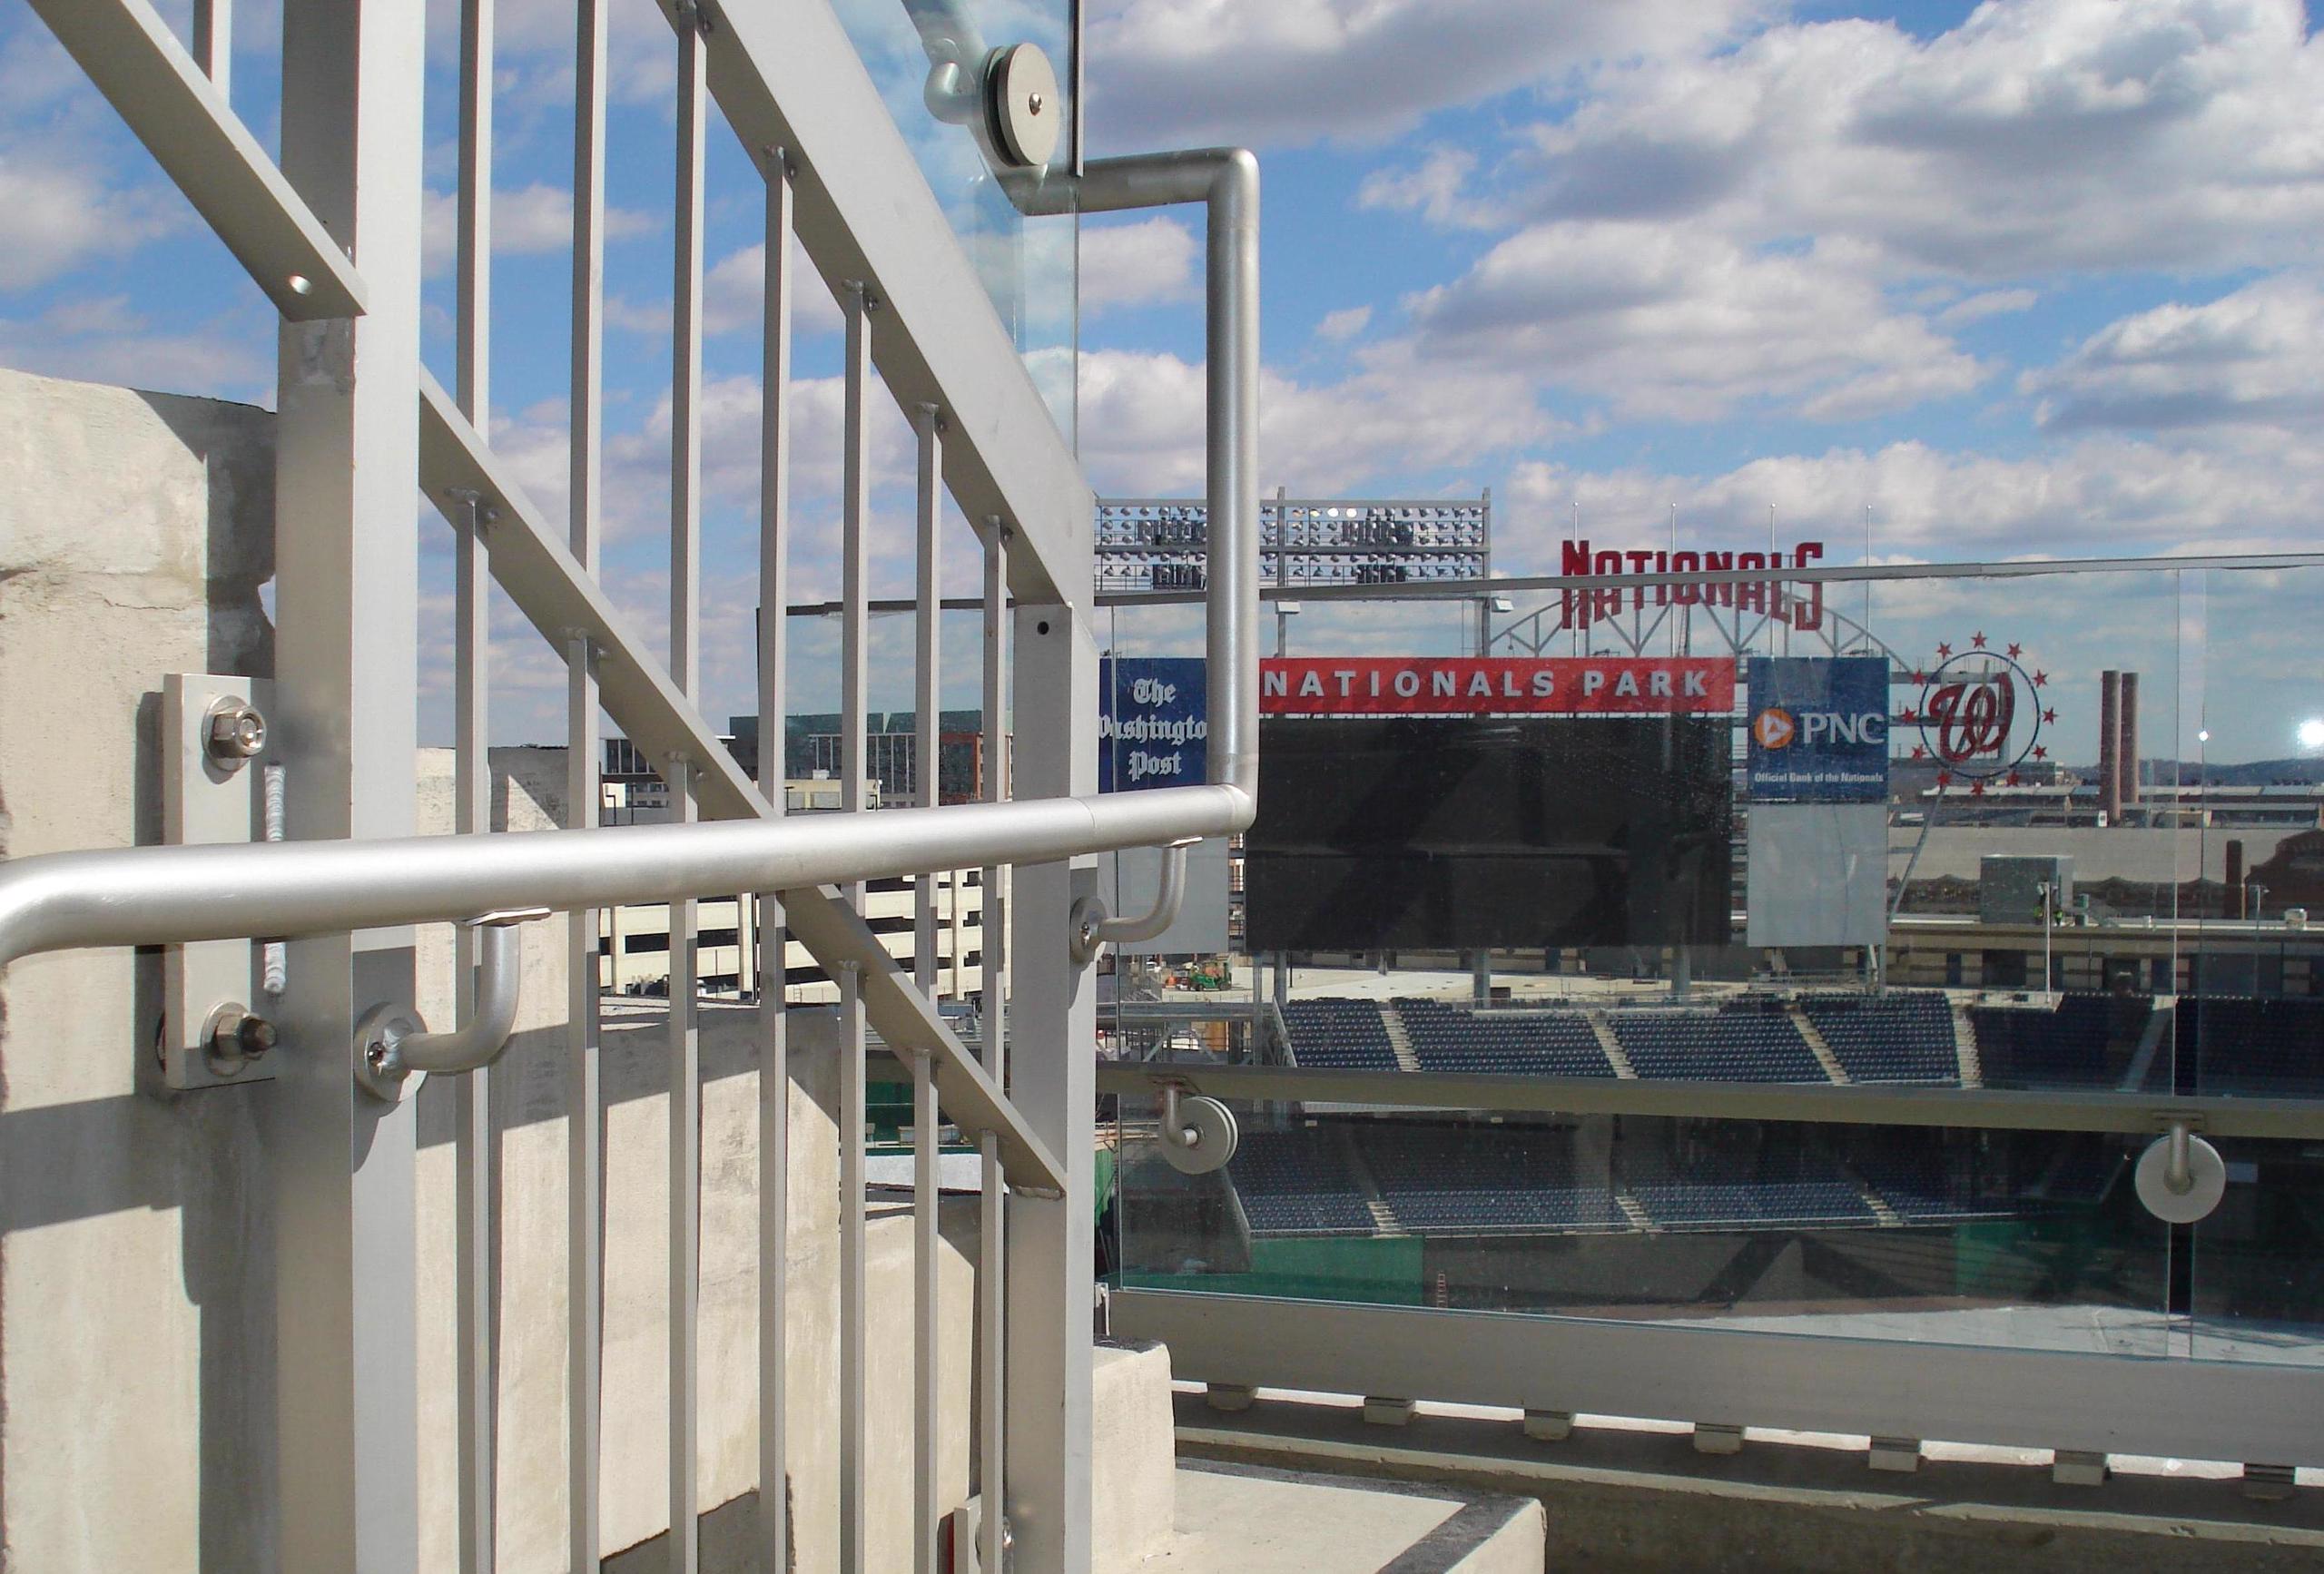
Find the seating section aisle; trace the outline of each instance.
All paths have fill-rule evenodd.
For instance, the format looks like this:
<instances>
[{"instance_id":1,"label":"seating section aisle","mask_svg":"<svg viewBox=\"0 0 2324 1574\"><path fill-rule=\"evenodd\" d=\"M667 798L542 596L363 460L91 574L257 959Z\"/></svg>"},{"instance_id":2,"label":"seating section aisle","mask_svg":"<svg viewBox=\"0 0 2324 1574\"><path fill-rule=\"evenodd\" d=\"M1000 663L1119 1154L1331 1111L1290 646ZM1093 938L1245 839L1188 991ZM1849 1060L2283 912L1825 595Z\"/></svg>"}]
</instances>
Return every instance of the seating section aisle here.
<instances>
[{"instance_id":1,"label":"seating section aisle","mask_svg":"<svg viewBox=\"0 0 2324 1574\"><path fill-rule=\"evenodd\" d=\"M1619 1010L1608 1017L1617 1039L1640 1077L1709 1080L1827 1082L1830 1080L1796 1026L1780 1011L1749 1008L1716 1011Z\"/></svg>"},{"instance_id":2,"label":"seating section aisle","mask_svg":"<svg viewBox=\"0 0 2324 1574\"><path fill-rule=\"evenodd\" d=\"M1646 1161L1643 1172L1626 1170L1624 1177L1630 1192L1655 1224L1673 1229L1789 1228L1871 1223L1876 1216L1859 1191L1830 1158L1814 1153L1765 1153L1748 1159L1730 1156L1685 1164Z\"/></svg>"},{"instance_id":3,"label":"seating section aisle","mask_svg":"<svg viewBox=\"0 0 2324 1574\"><path fill-rule=\"evenodd\" d=\"M1849 1156L1853 1167L1902 1220L1909 1224L1933 1223L2005 1215L2012 1211L2006 1204L1978 1201L1967 1178L1951 1173L1941 1152L1868 1143L1858 1146Z\"/></svg>"},{"instance_id":4,"label":"seating section aisle","mask_svg":"<svg viewBox=\"0 0 2324 1574\"><path fill-rule=\"evenodd\" d=\"M1605 1183L1586 1184L1576 1177L1568 1135L1537 1128L1393 1126L1383 1125L1360 1129L1355 1136L1385 1203L1401 1225L1416 1233L1442 1230L1467 1233L1528 1232L1549 1228L1618 1228L1625 1220Z\"/></svg>"},{"instance_id":5,"label":"seating section aisle","mask_svg":"<svg viewBox=\"0 0 2324 1574\"><path fill-rule=\"evenodd\" d=\"M1583 1015L1578 1012L1521 1013L1470 1010L1434 999L1406 998L1394 1002L1418 1062L1427 1071L1457 1074L1514 1074L1552 1077L1613 1077L1614 1069Z\"/></svg>"},{"instance_id":6,"label":"seating section aisle","mask_svg":"<svg viewBox=\"0 0 2324 1574\"><path fill-rule=\"evenodd\" d=\"M1953 1084L1960 1079L1949 1001L1935 992L1897 992L1876 996L1850 995L1807 996L1801 1000L1803 1012L1825 1040L1841 1067L1855 1083Z\"/></svg>"},{"instance_id":7,"label":"seating section aisle","mask_svg":"<svg viewBox=\"0 0 2324 1574\"><path fill-rule=\"evenodd\" d=\"M1290 1035L1295 1061L1300 1066L1359 1070L1398 1070L1398 1064L1376 1003L1368 1000L1326 998L1286 1001L1283 1016Z\"/></svg>"},{"instance_id":8,"label":"seating section aisle","mask_svg":"<svg viewBox=\"0 0 2324 1574\"><path fill-rule=\"evenodd\" d=\"M1297 1126L1277 1129L1244 1129L1228 1171L1254 1235L1371 1235L1377 1227L1348 1166L1337 1134L1326 1128Z\"/></svg>"},{"instance_id":9,"label":"seating section aisle","mask_svg":"<svg viewBox=\"0 0 2324 1574\"><path fill-rule=\"evenodd\" d=\"M2285 1097L2324 1096L2324 1001L2290 998L2184 997L2179 1001L2175 1031L2181 1085L2201 1093L2261 1093Z\"/></svg>"}]
</instances>

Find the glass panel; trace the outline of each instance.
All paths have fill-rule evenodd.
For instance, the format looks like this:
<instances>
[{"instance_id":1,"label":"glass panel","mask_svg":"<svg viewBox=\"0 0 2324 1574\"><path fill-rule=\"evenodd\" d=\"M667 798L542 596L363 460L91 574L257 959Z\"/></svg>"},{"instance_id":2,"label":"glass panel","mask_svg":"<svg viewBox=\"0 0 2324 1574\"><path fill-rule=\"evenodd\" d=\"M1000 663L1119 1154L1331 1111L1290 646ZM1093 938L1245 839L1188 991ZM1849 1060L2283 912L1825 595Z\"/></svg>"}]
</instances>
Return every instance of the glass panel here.
<instances>
[{"instance_id":1,"label":"glass panel","mask_svg":"<svg viewBox=\"0 0 2324 1574\"><path fill-rule=\"evenodd\" d=\"M1355 1113L1303 1105L1238 1107L1242 1145L1225 1172L1188 1177L1167 1164L1152 1132L1153 1108L1128 1099L1114 1257L1125 1286L1681 1323L1730 1328L2116 1353L2168 1354L2168 1234L2135 1200L2128 1167L2141 1140L2098 1136L1630 1117L1484 1117L1460 1112Z\"/></svg>"},{"instance_id":2,"label":"glass panel","mask_svg":"<svg viewBox=\"0 0 2324 1574\"><path fill-rule=\"evenodd\" d=\"M1066 130L1050 167L1071 168L1072 0L839 0L838 14L1068 442L1073 441L1078 300L1077 220L1070 216L1028 219L1019 212L999 182L977 93L984 64L993 50L1027 42L1045 52L1059 81L1058 113ZM948 93L945 83L963 84Z\"/></svg>"},{"instance_id":3,"label":"glass panel","mask_svg":"<svg viewBox=\"0 0 2324 1574\"><path fill-rule=\"evenodd\" d=\"M2324 685L2319 683L2309 609L2324 580L2313 570L2191 574L2207 584L2188 593L2187 636L2199 659L2185 701L2176 793L2191 876L2186 904L2201 920L2192 933L2174 1022L2179 1092L2324 1098L2324 928L2310 930L2308 914L2324 915L2324 830L2319 830L2319 781L2324 781Z\"/></svg>"},{"instance_id":4,"label":"glass panel","mask_svg":"<svg viewBox=\"0 0 2324 1574\"><path fill-rule=\"evenodd\" d=\"M2227 1187L2217 1211L2193 1229L2191 1287L2192 1354L2207 1358L2324 1363L2324 1143L2223 1139L2217 1145L2227 1166Z\"/></svg>"}]
</instances>

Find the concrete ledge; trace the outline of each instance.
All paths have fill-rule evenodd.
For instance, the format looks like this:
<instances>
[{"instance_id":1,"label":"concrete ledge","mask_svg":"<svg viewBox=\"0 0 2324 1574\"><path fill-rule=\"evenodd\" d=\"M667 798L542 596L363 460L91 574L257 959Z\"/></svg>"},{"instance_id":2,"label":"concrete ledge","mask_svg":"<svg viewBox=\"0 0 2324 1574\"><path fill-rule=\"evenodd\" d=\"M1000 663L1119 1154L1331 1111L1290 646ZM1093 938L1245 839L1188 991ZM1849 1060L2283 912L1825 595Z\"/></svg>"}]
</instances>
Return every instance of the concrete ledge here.
<instances>
[{"instance_id":1,"label":"concrete ledge","mask_svg":"<svg viewBox=\"0 0 2324 1574\"><path fill-rule=\"evenodd\" d=\"M1910 1480L1868 1473L1863 1438L1847 1446L1816 1446L1753 1435L1751 1449L1731 1457L1698 1455L1688 1430L1581 1423L1554 1451L1528 1441L1517 1412L1502 1419L1423 1404L1407 1427L1390 1433L1364 1422L1357 1398L1285 1397L1263 1389L1250 1411L1225 1417L1186 1391L1177 1397L1180 1458L1226 1461L1533 1497L1546 1510L1549 1563L1640 1574L1680 1568L1709 1570L1777 1568L1818 1574L1971 1566L1994 1574L2073 1569L2194 1574L2227 1567L2265 1574L2317 1568L2324 1559L2324 1495L2309 1490L2287 1501L2250 1502L2234 1475L2117 1473L2102 1490L2056 1485L2042 1463L1971 1462L1932 1449Z\"/></svg>"},{"instance_id":2,"label":"concrete ledge","mask_svg":"<svg viewBox=\"0 0 2324 1574\"><path fill-rule=\"evenodd\" d=\"M1545 1519L1541 1503L1527 1498L1216 1461L1182 1461L1177 1471L1178 1531L1168 1549L1144 1559L1138 1569L1194 1574L1542 1574Z\"/></svg>"}]
</instances>

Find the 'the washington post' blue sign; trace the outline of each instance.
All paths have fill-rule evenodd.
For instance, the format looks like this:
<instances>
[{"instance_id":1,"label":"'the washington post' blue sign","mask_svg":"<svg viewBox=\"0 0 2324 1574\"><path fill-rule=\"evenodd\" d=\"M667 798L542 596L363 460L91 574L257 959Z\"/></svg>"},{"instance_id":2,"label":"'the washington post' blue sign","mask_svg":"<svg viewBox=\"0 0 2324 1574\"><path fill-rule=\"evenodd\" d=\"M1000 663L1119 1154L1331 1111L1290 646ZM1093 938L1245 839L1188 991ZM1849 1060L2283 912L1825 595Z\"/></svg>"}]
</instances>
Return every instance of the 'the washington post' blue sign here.
<instances>
[{"instance_id":1,"label":"'the washington post' blue sign","mask_svg":"<svg viewBox=\"0 0 2324 1574\"><path fill-rule=\"evenodd\" d=\"M1753 657L1748 661L1747 684L1750 714L1748 778L1749 796L1762 802L1885 802L1888 792L1889 665L1886 657Z\"/></svg>"},{"instance_id":2,"label":"'the washington post' blue sign","mask_svg":"<svg viewBox=\"0 0 2324 1574\"><path fill-rule=\"evenodd\" d=\"M1202 658L1105 658L1100 666L1099 791L1108 792L1202 784L1206 772L1206 664Z\"/></svg>"}]
</instances>

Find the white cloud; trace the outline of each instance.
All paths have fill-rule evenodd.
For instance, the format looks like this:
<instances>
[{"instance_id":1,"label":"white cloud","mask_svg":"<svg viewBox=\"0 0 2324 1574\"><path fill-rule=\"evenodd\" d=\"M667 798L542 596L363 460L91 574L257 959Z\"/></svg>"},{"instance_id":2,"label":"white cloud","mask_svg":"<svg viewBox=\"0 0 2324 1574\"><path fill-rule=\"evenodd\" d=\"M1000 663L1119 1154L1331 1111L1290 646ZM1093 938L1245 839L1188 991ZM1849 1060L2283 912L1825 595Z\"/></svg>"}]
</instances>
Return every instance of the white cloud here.
<instances>
[{"instance_id":1,"label":"white cloud","mask_svg":"<svg viewBox=\"0 0 2324 1574\"><path fill-rule=\"evenodd\" d=\"M1474 152L1461 147L1441 147L1431 150L1419 164L1406 168L1375 170L1367 175L1358 191L1358 206L1363 209L1416 212L1432 223L1449 228L1493 228L1506 221L1496 204L1470 195L1467 187L1477 162Z\"/></svg>"},{"instance_id":2,"label":"white cloud","mask_svg":"<svg viewBox=\"0 0 2324 1574\"><path fill-rule=\"evenodd\" d=\"M1623 0L1622 4L1553 5L1539 0L1275 0L1262 5L1223 0L1108 0L1091 8L1088 46L1093 72L1088 113L1094 143L1106 152L1212 142L1297 143L1329 138L1374 143L1399 135L1431 110L1484 100L1519 84L1553 78L1594 60L1699 47L1762 7L1760 0Z\"/></svg>"},{"instance_id":3,"label":"white cloud","mask_svg":"<svg viewBox=\"0 0 2324 1574\"><path fill-rule=\"evenodd\" d=\"M1108 224L1085 223L1079 233L1079 300L1086 317L1117 307L1130 307L1188 300L1195 296L1196 238L1184 223L1159 214L1137 222Z\"/></svg>"},{"instance_id":4,"label":"white cloud","mask_svg":"<svg viewBox=\"0 0 2324 1574\"><path fill-rule=\"evenodd\" d=\"M54 144L19 144L0 152L0 212L6 213L7 241L0 247L0 289L22 289L44 284L93 258L126 253L179 227L179 207L157 192L123 192L109 188L93 174L88 161L67 156Z\"/></svg>"},{"instance_id":5,"label":"white cloud","mask_svg":"<svg viewBox=\"0 0 2324 1574\"><path fill-rule=\"evenodd\" d=\"M1709 478L1666 475L1640 469L1590 472L1535 460L1516 466L1497 522L1496 563L1516 572L1551 572L1574 506L1579 503L1586 534L1659 539L1674 503L1688 533L1712 545L1763 543L1771 504L1785 538L1826 539L1838 562L1855 556L1837 544L1859 541L1866 506L1872 508L1876 554L1886 562L2307 549L2324 503L2324 458L2301 441L2279 438L2240 452L2211 452L2094 434L2052 453L2020 459L1941 450L1918 442L1767 457Z\"/></svg>"},{"instance_id":6,"label":"white cloud","mask_svg":"<svg viewBox=\"0 0 2324 1574\"><path fill-rule=\"evenodd\" d=\"M704 291L704 330L709 337L758 330L762 322L765 283L765 245L761 241L730 253L705 270ZM793 337L837 333L843 324L839 307L794 239L793 246ZM639 332L668 334L672 311L667 302L643 303L615 296L606 302L607 320L614 326Z\"/></svg>"},{"instance_id":7,"label":"white cloud","mask_svg":"<svg viewBox=\"0 0 2324 1574\"><path fill-rule=\"evenodd\" d=\"M497 255L540 254L570 248L575 226L571 189L537 182L525 186L494 192L489 214L493 251ZM423 196L423 264L431 275L451 268L457 257L458 206L455 193L432 190ZM603 217L606 241L615 243L654 232L660 225L651 214L608 205Z\"/></svg>"},{"instance_id":8,"label":"white cloud","mask_svg":"<svg viewBox=\"0 0 2324 1574\"><path fill-rule=\"evenodd\" d=\"M1845 250L1756 253L1719 236L1677 225L1598 221L1536 225L1500 243L1461 279L1412 298L1417 355L1454 368L1491 367L1610 399L1620 415L1701 421L1759 400L1777 401L1814 418L1846 418L1970 391L1988 371L1916 315L1895 310Z\"/></svg>"},{"instance_id":9,"label":"white cloud","mask_svg":"<svg viewBox=\"0 0 2324 1574\"><path fill-rule=\"evenodd\" d=\"M2087 339L2059 365L2024 375L2020 387L2041 399L2036 418L2049 430L2112 428L2192 432L2205 428L2268 427L2314 433L2324 428L2324 387L2316 369L2324 358L2324 292L2313 279L2282 276L2259 281L2202 306L2168 304L2115 321Z\"/></svg>"},{"instance_id":10,"label":"white cloud","mask_svg":"<svg viewBox=\"0 0 2324 1574\"><path fill-rule=\"evenodd\" d=\"M2324 97L2324 44L2310 37L2299 0L1987 0L1955 30L1921 41L1891 24L1853 20L1775 26L1723 55L1656 57L1601 72L1585 105L1562 123L1536 127L1520 171L1538 213L1561 219L1695 219L1746 241L1851 237L1886 268L1999 279L2058 269L2263 267L2309 255L2324 215L2324 140L2316 136L2314 105Z\"/></svg>"},{"instance_id":11,"label":"white cloud","mask_svg":"<svg viewBox=\"0 0 2324 1574\"><path fill-rule=\"evenodd\" d=\"M1315 330L1316 337L1328 342L1344 342L1358 336L1368 327L1373 316L1373 308L1367 304L1329 311L1319 322Z\"/></svg>"},{"instance_id":12,"label":"white cloud","mask_svg":"<svg viewBox=\"0 0 2324 1574\"><path fill-rule=\"evenodd\" d=\"M2026 312L2037 304L2039 297L2034 290L2018 288L1987 290L1970 295L1944 307L1934 319L1941 326L1955 327L1996 316Z\"/></svg>"},{"instance_id":13,"label":"white cloud","mask_svg":"<svg viewBox=\"0 0 2324 1574\"><path fill-rule=\"evenodd\" d=\"M1488 369L1454 373L1413 364L1393 349L1375 353L1357 374L1338 383L1309 386L1273 370L1263 373L1260 398L1263 482L1308 493L1354 489L1370 479L1461 466L1555 437L1563 429L1536 405L1524 379ZM1193 494L1203 481L1204 382L1202 367L1167 354L1101 349L1085 352L1080 369L1081 458L1098 491L1116 494Z\"/></svg>"},{"instance_id":14,"label":"white cloud","mask_svg":"<svg viewBox=\"0 0 2324 1574\"><path fill-rule=\"evenodd\" d=\"M133 308L124 296L63 300L28 319L0 318L0 364L48 376L250 402L271 401L274 387L274 336L270 313L226 313L208 320L178 322L167 332Z\"/></svg>"}]
</instances>

